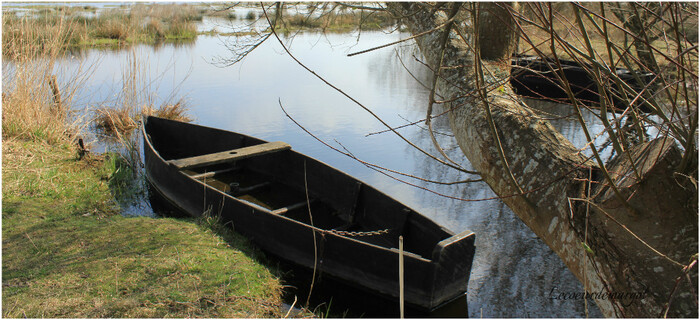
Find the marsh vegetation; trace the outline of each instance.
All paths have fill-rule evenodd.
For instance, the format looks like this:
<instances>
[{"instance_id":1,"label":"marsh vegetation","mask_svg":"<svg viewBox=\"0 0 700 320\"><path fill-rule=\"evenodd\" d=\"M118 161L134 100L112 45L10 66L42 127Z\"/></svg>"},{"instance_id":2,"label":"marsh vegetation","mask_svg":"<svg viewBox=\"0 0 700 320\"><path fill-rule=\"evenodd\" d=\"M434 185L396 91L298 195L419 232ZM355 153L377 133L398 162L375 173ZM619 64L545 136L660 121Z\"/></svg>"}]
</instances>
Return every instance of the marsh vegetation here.
<instances>
[{"instance_id":1,"label":"marsh vegetation","mask_svg":"<svg viewBox=\"0 0 700 320\"><path fill-rule=\"evenodd\" d=\"M112 42L153 41L153 36L145 36L133 11L104 13L98 17L78 17L74 15L93 8L62 9L42 8L36 17L19 17L14 14L3 13L2 151L3 157L2 227L3 317L86 317L90 318L213 317L281 317L286 310L280 309L282 288L277 270L262 263L266 258L242 237L223 227L213 217L197 220L122 216L120 205L145 187L137 162L121 152L90 153L83 144L83 139L93 125L90 113L75 103L75 93L81 90L98 64L79 65L76 72L63 72L57 66L69 47ZM138 100L137 91L126 90L120 99L123 109L126 116L106 116L113 123L122 122L133 127L141 113L184 116L184 101L157 107L147 104L128 104ZM182 26L168 24L159 38L189 37L191 17L181 16ZM174 8L151 21L145 27L158 30L160 21L181 10ZM139 79L125 70L124 79ZM100 110L121 110L113 105Z\"/></svg>"},{"instance_id":2,"label":"marsh vegetation","mask_svg":"<svg viewBox=\"0 0 700 320\"><path fill-rule=\"evenodd\" d=\"M103 8L98 12L91 8L87 11L83 8L61 9L65 7L43 8L35 12L20 14L16 11L3 11L3 55L12 59L26 54L25 49L42 45L47 42L61 50L79 47L107 46L116 47L137 43L153 43L165 41L180 41L193 40L197 34L195 22L201 21L202 16L194 6L185 4L179 5L137 4L126 8Z\"/></svg>"}]
</instances>

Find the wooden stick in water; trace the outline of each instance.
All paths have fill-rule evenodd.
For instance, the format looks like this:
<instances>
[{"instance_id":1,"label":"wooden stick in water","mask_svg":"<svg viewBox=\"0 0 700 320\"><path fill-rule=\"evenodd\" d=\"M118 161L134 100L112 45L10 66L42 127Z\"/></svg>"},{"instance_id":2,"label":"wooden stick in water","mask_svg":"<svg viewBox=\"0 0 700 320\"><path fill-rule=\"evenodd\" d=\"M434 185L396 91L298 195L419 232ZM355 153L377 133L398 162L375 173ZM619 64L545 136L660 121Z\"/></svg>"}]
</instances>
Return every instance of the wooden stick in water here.
<instances>
[{"instance_id":1,"label":"wooden stick in water","mask_svg":"<svg viewBox=\"0 0 700 320\"><path fill-rule=\"evenodd\" d=\"M400 318L403 319L404 317L404 275L403 246L403 236L399 236L399 278L400 300Z\"/></svg>"}]
</instances>

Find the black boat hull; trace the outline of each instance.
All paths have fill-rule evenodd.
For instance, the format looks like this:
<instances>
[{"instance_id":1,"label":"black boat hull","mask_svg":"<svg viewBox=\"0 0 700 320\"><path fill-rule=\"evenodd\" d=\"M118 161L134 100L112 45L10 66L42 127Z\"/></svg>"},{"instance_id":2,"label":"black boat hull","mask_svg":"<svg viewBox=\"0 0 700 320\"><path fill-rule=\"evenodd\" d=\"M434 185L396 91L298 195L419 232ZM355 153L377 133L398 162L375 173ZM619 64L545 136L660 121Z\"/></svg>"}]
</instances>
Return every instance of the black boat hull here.
<instances>
[{"instance_id":1,"label":"black boat hull","mask_svg":"<svg viewBox=\"0 0 700 320\"><path fill-rule=\"evenodd\" d=\"M162 196L182 211L196 217L208 213L220 216L223 223L232 225L235 230L249 238L264 251L307 268L316 267L320 272L389 297L398 297L399 293L397 244L399 235L404 236L408 250L404 255L405 302L420 308L431 310L466 293L474 250L474 233L466 232L456 235L380 192L329 166L291 150L287 150L240 161L236 164L256 172L263 171L282 185L303 189L306 180L309 195L320 202L332 205L337 220L362 221L365 228L376 227L378 231L386 229L380 236L370 234L351 234L333 231L336 225L322 216L314 216L314 226L303 217L309 215L308 207L283 214L271 214L269 210L252 205L187 174L168 161L173 159L260 144L265 141L230 132L157 118L144 118L144 150L147 179Z\"/></svg>"},{"instance_id":2,"label":"black boat hull","mask_svg":"<svg viewBox=\"0 0 700 320\"><path fill-rule=\"evenodd\" d=\"M582 64L569 60L560 59L561 67L552 59L544 59L538 56L517 55L511 59L511 78L510 82L514 90L518 95L563 103L573 103L559 78L563 77L571 89L574 99L589 106L598 106L600 102L598 84L591 73L592 65ZM636 92L640 92L655 76L651 73L646 73L630 71L622 68L615 69L617 77ZM612 99L609 111L622 112L629 106L628 100L621 98L620 89L613 83L602 88ZM647 113L652 112L648 105L637 101L634 105L639 111ZM628 96L631 101L635 96Z\"/></svg>"}]
</instances>

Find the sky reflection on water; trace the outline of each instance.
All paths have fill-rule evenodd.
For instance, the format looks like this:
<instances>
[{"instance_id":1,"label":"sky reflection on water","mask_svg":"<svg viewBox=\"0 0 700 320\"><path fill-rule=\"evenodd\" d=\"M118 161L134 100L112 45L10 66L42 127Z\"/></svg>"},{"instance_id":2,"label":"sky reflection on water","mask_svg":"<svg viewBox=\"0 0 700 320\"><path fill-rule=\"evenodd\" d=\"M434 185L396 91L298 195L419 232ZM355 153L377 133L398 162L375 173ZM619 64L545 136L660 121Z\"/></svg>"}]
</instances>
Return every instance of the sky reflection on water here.
<instances>
[{"instance_id":1,"label":"sky reflection on water","mask_svg":"<svg viewBox=\"0 0 700 320\"><path fill-rule=\"evenodd\" d=\"M222 43L227 38L214 36L199 36L195 43L181 45L139 46L119 51L88 50L76 58L65 60L66 67L75 66L78 59L85 64L97 63L89 81L75 99L82 105L90 107L114 101L123 85L123 71L135 60L142 68L143 82L156 105L185 96L196 123L238 132L273 141L284 140L295 149L344 171L396 198L456 232L472 229L477 235L477 252L469 285L468 301L471 317L584 317L583 301L562 301L548 298L551 290L581 292L583 288L554 253L543 243L499 200L468 202L447 199L396 181L324 146L305 133L284 115L279 103L299 122L321 139L337 147L343 146L363 160L396 170L431 179L453 181L467 177L432 161L391 133L366 135L386 128L368 113L303 69L285 54L280 45L271 38L241 63L230 67L216 66L217 58L231 56ZM424 118L429 91L414 80L397 59L398 54L413 74L428 84L428 70L413 59L413 55L419 55L412 44L378 50L349 58L347 53L390 42L408 36L400 33L363 32L358 39L357 34L333 34L301 33L292 40L291 51L308 67L365 105L393 127ZM484 183L450 186L433 185L412 180L418 185L457 197L475 199L495 196ZM411 126L398 131L426 150L434 150L428 135L418 126ZM560 121L555 125L580 148L586 143L575 122ZM438 139L451 157L469 165L451 137L438 135ZM446 119L435 120L435 129L450 133ZM596 134L601 128L589 114L585 119L593 124ZM591 316L601 316L595 307L591 307ZM559 106L559 112L567 112Z\"/></svg>"}]
</instances>

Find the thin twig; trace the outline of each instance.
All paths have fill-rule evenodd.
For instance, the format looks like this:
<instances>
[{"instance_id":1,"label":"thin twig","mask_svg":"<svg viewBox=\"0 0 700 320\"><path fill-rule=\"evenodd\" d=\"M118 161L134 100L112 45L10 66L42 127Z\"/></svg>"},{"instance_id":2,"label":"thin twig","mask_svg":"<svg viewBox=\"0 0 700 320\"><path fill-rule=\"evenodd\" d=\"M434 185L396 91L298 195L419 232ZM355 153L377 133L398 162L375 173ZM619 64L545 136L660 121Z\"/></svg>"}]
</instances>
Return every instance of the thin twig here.
<instances>
[{"instance_id":1,"label":"thin twig","mask_svg":"<svg viewBox=\"0 0 700 320\"><path fill-rule=\"evenodd\" d=\"M452 8L448 17L448 22L445 27L440 43L441 50L440 53L440 58L434 76L429 96L429 100L426 115L426 123L431 140L434 146L443 157L448 161L456 165L459 165L447 155L436 139L433 131L431 119L432 111L439 77L443 62L449 36L452 29L452 22L461 8L461 4L454 3Z\"/></svg>"},{"instance_id":2,"label":"thin twig","mask_svg":"<svg viewBox=\"0 0 700 320\"><path fill-rule=\"evenodd\" d=\"M688 266L684 266L681 276L677 277L673 288L669 296L669 298L664 309L663 316L663 318L667 318L675 293L680 283L681 279L684 275L687 277L689 272L692 267L696 265L697 261L697 259L693 260ZM691 280L690 284L691 290L693 287L692 281ZM695 300L697 304L697 297Z\"/></svg>"},{"instance_id":3,"label":"thin twig","mask_svg":"<svg viewBox=\"0 0 700 320\"><path fill-rule=\"evenodd\" d=\"M549 181L542 184L542 185L523 192L522 194L518 193L507 195L476 199L470 199L457 197L444 194L425 187L414 184L388 174L381 170L391 171L387 169L365 162L348 152L344 152L330 145L316 136L298 122L285 110L280 101L279 100L279 105L287 117L297 126L312 137L329 148L337 152L347 156L361 163L371 169L390 178L413 187L424 190L442 197L454 200L469 202L490 201L488 200L504 199L540 191L563 179L574 171L581 169L587 169L591 167L583 165L589 161L591 157L583 159L581 164L574 165L569 171L563 173ZM440 183L443 184L451 184L482 181L480 180L468 180L450 183ZM409 176L418 179L417 177Z\"/></svg>"},{"instance_id":4,"label":"thin twig","mask_svg":"<svg viewBox=\"0 0 700 320\"><path fill-rule=\"evenodd\" d=\"M295 294L294 299L294 300L286 314L285 314L283 318L288 318L295 305L297 301L297 297Z\"/></svg>"},{"instance_id":5,"label":"thin twig","mask_svg":"<svg viewBox=\"0 0 700 320\"><path fill-rule=\"evenodd\" d=\"M33 241L25 231L25 236L29 239L31 243L38 252L39 250L39 249L35 244Z\"/></svg>"},{"instance_id":6,"label":"thin twig","mask_svg":"<svg viewBox=\"0 0 700 320\"><path fill-rule=\"evenodd\" d=\"M311 206L309 198L308 185L307 176L306 161L304 161L304 181L305 193L308 211L310 223L312 227L313 240L314 248L314 264L312 276L312 280L310 286L309 292L307 298L306 305L308 308L315 283L315 278L317 269L318 253L318 247L316 237L316 233L311 210Z\"/></svg>"},{"instance_id":7,"label":"thin twig","mask_svg":"<svg viewBox=\"0 0 700 320\"><path fill-rule=\"evenodd\" d=\"M357 157L344 147L340 142L336 141L346 152L342 151L332 146L316 136L294 119L284 108L280 101L278 101L280 107L285 115L297 126L316 140L332 150L351 158L372 169L380 172L385 171L423 181L435 184L448 185L482 181L482 179L468 179L460 181L449 182L435 181L390 169L371 163L365 161Z\"/></svg>"},{"instance_id":8,"label":"thin twig","mask_svg":"<svg viewBox=\"0 0 700 320\"><path fill-rule=\"evenodd\" d=\"M432 159L444 165L463 172L473 174L478 174L477 172L464 169L464 168L444 161L436 157L418 146L393 129L393 128L375 113L348 94L329 82L325 79L309 68L295 57L284 44L276 32L275 28L270 21L264 6L263 8L263 12L270 25L271 31L282 47L285 51L296 63L330 87L337 91L370 114L383 125L388 128L404 141L414 148L420 151Z\"/></svg>"},{"instance_id":9,"label":"thin twig","mask_svg":"<svg viewBox=\"0 0 700 320\"><path fill-rule=\"evenodd\" d=\"M441 29L452 23L456 17L453 17L446 22L434 28L417 34L404 39L399 40L389 43L385 44L375 47L360 51L348 54L347 56L349 57L369 52L379 49L387 47L407 41L412 40L436 31Z\"/></svg>"}]
</instances>

